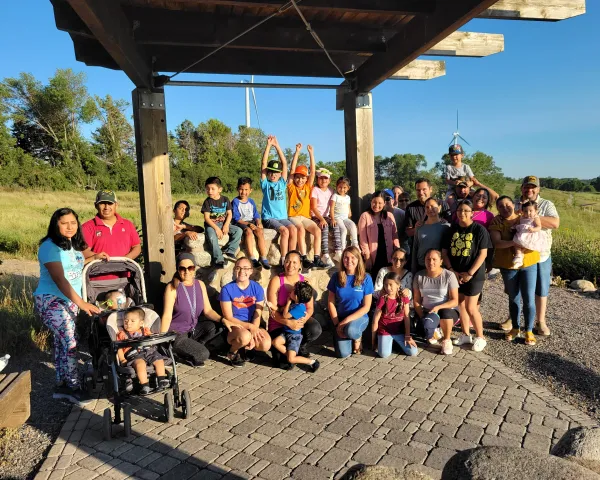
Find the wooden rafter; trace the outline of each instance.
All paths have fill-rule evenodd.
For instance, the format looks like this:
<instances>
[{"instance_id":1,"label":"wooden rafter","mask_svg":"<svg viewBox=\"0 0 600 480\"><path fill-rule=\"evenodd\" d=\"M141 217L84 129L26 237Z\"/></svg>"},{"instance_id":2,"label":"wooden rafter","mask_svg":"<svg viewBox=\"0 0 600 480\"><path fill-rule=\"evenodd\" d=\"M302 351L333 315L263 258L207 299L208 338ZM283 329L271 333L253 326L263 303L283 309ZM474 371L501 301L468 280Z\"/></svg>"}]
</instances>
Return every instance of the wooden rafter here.
<instances>
[{"instance_id":1,"label":"wooden rafter","mask_svg":"<svg viewBox=\"0 0 600 480\"><path fill-rule=\"evenodd\" d=\"M423 55L430 56L447 56L470 57L483 57L504 51L504 36L501 34L495 34L472 32L456 31L435 45L430 49L423 53Z\"/></svg>"},{"instance_id":2,"label":"wooden rafter","mask_svg":"<svg viewBox=\"0 0 600 480\"><path fill-rule=\"evenodd\" d=\"M134 40L131 27L117 0L67 0L73 9L89 29L94 36L136 86L140 87L151 88L152 71L150 66L145 60Z\"/></svg>"},{"instance_id":3,"label":"wooden rafter","mask_svg":"<svg viewBox=\"0 0 600 480\"><path fill-rule=\"evenodd\" d=\"M360 67L356 73L354 89L359 92L368 92L396 72L404 67L476 16L493 4L496 0L453 0L455 1L440 3L434 14L427 17L415 17L388 43L388 52L375 54Z\"/></svg>"},{"instance_id":4,"label":"wooden rafter","mask_svg":"<svg viewBox=\"0 0 600 480\"><path fill-rule=\"evenodd\" d=\"M417 60L419 59L413 61L403 68L393 74L388 78L396 80L428 80L440 77L446 75L446 67L444 61L436 60Z\"/></svg>"},{"instance_id":5,"label":"wooden rafter","mask_svg":"<svg viewBox=\"0 0 600 480\"><path fill-rule=\"evenodd\" d=\"M514 20L560 21L580 15L585 14L586 10L586 4L585 0L500 0L480 15L481 18L507 19Z\"/></svg>"}]
</instances>

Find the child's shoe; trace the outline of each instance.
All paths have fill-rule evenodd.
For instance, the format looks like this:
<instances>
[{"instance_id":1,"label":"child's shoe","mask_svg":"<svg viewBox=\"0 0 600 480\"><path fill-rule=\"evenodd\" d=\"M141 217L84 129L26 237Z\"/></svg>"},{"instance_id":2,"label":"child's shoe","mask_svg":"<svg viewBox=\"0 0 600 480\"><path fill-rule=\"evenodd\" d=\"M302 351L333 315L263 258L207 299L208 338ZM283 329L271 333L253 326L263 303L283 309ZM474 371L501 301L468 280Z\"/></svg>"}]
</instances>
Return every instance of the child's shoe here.
<instances>
[{"instance_id":1,"label":"child's shoe","mask_svg":"<svg viewBox=\"0 0 600 480\"><path fill-rule=\"evenodd\" d=\"M315 264L306 257L306 255L303 255L302 258L302 267L306 269L310 269L315 267Z\"/></svg>"},{"instance_id":2,"label":"child's shoe","mask_svg":"<svg viewBox=\"0 0 600 480\"><path fill-rule=\"evenodd\" d=\"M165 389L170 387L170 383L169 379L165 376L161 377L157 377L158 383L158 388L161 390Z\"/></svg>"},{"instance_id":3,"label":"child's shoe","mask_svg":"<svg viewBox=\"0 0 600 480\"><path fill-rule=\"evenodd\" d=\"M267 258L262 258L261 257L260 262L265 270L270 270L271 268L271 267Z\"/></svg>"},{"instance_id":4,"label":"child's shoe","mask_svg":"<svg viewBox=\"0 0 600 480\"><path fill-rule=\"evenodd\" d=\"M252 266L255 270L256 269L260 268L261 264L257 259L253 258L251 260Z\"/></svg>"},{"instance_id":5,"label":"child's shoe","mask_svg":"<svg viewBox=\"0 0 600 480\"><path fill-rule=\"evenodd\" d=\"M325 264L325 268L329 269L330 268L334 267L335 265L331 258L330 259L329 255L324 255L322 258L323 263Z\"/></svg>"},{"instance_id":6,"label":"child's shoe","mask_svg":"<svg viewBox=\"0 0 600 480\"><path fill-rule=\"evenodd\" d=\"M333 260L334 262L339 263L341 262L342 252L343 251L337 251L334 253Z\"/></svg>"},{"instance_id":7,"label":"child's shoe","mask_svg":"<svg viewBox=\"0 0 600 480\"><path fill-rule=\"evenodd\" d=\"M513 261L512 264L513 268L519 268L523 265L524 255L522 254L517 254L513 257Z\"/></svg>"},{"instance_id":8,"label":"child's shoe","mask_svg":"<svg viewBox=\"0 0 600 480\"><path fill-rule=\"evenodd\" d=\"M312 361L312 362L309 366L311 370L312 373L315 373L318 369L320 366L320 362L316 359Z\"/></svg>"},{"instance_id":9,"label":"child's shoe","mask_svg":"<svg viewBox=\"0 0 600 480\"><path fill-rule=\"evenodd\" d=\"M145 395L149 395L151 393L151 389L148 383L144 383L146 384L140 384L140 395L145 396Z\"/></svg>"},{"instance_id":10,"label":"child's shoe","mask_svg":"<svg viewBox=\"0 0 600 480\"><path fill-rule=\"evenodd\" d=\"M327 264L323 262L321 258L320 257L315 255L314 260L314 268L322 269L327 268Z\"/></svg>"}]
</instances>

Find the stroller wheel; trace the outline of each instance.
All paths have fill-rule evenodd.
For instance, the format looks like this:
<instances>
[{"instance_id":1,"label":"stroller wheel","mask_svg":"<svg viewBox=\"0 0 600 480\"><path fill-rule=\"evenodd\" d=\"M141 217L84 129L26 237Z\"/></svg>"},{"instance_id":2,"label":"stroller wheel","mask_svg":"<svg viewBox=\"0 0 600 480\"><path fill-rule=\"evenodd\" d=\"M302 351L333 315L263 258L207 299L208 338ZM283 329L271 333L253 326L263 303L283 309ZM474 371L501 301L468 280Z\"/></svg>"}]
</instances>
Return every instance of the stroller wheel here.
<instances>
[{"instance_id":1,"label":"stroller wheel","mask_svg":"<svg viewBox=\"0 0 600 480\"><path fill-rule=\"evenodd\" d=\"M104 411L103 418L103 438L107 441L111 439L112 435L112 416L110 408L106 408Z\"/></svg>"},{"instance_id":2,"label":"stroller wheel","mask_svg":"<svg viewBox=\"0 0 600 480\"><path fill-rule=\"evenodd\" d=\"M165 393L164 398L164 410L167 423L172 423L174 419L174 405L173 398L170 393Z\"/></svg>"},{"instance_id":3,"label":"stroller wheel","mask_svg":"<svg viewBox=\"0 0 600 480\"><path fill-rule=\"evenodd\" d=\"M187 419L191 418L192 414L192 408L191 397L188 391L187 390L183 390L182 392L181 399L182 410L184 418Z\"/></svg>"},{"instance_id":4,"label":"stroller wheel","mask_svg":"<svg viewBox=\"0 0 600 480\"><path fill-rule=\"evenodd\" d=\"M129 437L131 434L131 405L127 404L126 404L124 405L123 405L124 427L124 431L125 437Z\"/></svg>"}]
</instances>

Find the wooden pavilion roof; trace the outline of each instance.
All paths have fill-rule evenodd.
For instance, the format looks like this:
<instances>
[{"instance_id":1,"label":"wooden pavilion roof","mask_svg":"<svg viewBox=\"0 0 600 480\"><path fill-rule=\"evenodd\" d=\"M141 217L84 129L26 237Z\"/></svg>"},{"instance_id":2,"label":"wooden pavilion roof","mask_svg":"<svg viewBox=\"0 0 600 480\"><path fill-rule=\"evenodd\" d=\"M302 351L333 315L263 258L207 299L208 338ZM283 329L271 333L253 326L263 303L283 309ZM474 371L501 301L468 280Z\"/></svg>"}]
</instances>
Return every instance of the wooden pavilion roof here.
<instances>
[{"instance_id":1,"label":"wooden pavilion roof","mask_svg":"<svg viewBox=\"0 0 600 480\"><path fill-rule=\"evenodd\" d=\"M151 88L153 75L159 72L179 72L263 19L277 12L286 0L52 0L57 28L69 33L73 41L76 58L88 65L124 70L136 85ZM538 6L540 19L557 20L542 9L552 3L572 9L582 5L585 12L585 0L418 0L296 0L303 15L320 37L336 65L346 74L354 90L366 92L432 48L474 17L503 18L525 18L537 15L530 8ZM296 10L291 6L219 52L189 68L188 72L203 73L323 77L340 77L339 73L307 30ZM520 9L517 4L524 4L530 9Z\"/></svg>"}]
</instances>

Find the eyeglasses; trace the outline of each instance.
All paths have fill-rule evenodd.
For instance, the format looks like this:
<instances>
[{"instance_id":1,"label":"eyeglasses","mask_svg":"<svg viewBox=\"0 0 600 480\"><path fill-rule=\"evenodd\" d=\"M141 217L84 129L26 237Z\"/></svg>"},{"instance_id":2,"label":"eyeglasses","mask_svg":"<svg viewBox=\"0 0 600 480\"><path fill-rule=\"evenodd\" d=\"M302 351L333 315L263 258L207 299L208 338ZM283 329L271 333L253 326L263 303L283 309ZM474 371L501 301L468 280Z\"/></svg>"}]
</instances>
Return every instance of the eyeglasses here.
<instances>
[{"instance_id":1,"label":"eyeglasses","mask_svg":"<svg viewBox=\"0 0 600 480\"><path fill-rule=\"evenodd\" d=\"M239 267L239 266L234 268L235 271L243 271L248 272L246 271L251 271L254 269L251 267Z\"/></svg>"},{"instance_id":2,"label":"eyeglasses","mask_svg":"<svg viewBox=\"0 0 600 480\"><path fill-rule=\"evenodd\" d=\"M396 262L404 262L406 261L405 258L400 258L396 257L391 259L393 260L391 261Z\"/></svg>"},{"instance_id":3,"label":"eyeglasses","mask_svg":"<svg viewBox=\"0 0 600 480\"><path fill-rule=\"evenodd\" d=\"M181 272L185 273L187 269L188 272L193 272L196 270L196 266L192 265L191 265L187 267L183 266L178 267L178 270Z\"/></svg>"}]
</instances>

